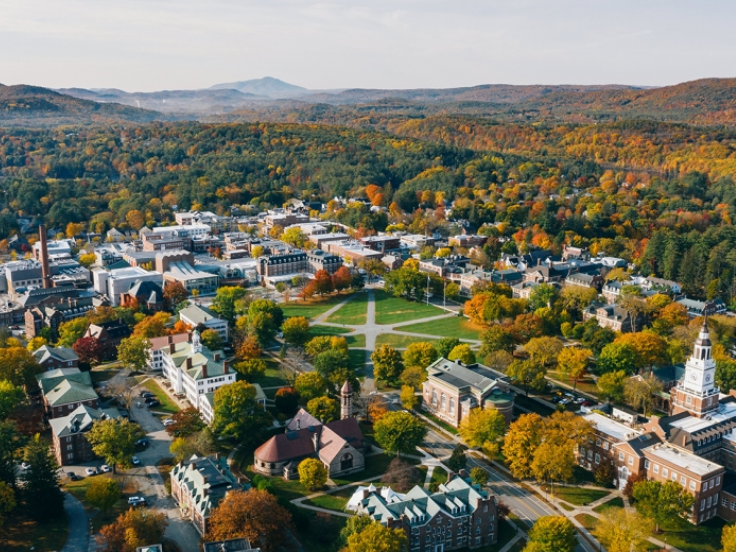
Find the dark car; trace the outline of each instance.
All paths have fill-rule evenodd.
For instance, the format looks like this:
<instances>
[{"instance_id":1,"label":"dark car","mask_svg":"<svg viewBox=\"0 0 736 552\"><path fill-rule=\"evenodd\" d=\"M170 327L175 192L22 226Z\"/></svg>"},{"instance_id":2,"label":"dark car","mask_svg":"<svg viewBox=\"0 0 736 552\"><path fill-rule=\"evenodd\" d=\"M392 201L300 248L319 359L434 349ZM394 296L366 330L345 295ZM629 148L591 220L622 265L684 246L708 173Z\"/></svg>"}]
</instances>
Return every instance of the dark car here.
<instances>
[{"instance_id":1,"label":"dark car","mask_svg":"<svg viewBox=\"0 0 736 552\"><path fill-rule=\"evenodd\" d=\"M156 396L155 395L145 396L145 402L148 403L157 400Z\"/></svg>"},{"instance_id":2,"label":"dark car","mask_svg":"<svg viewBox=\"0 0 736 552\"><path fill-rule=\"evenodd\" d=\"M153 399L155 400L148 401L146 402L147 406L152 407L160 406L160 401Z\"/></svg>"},{"instance_id":3,"label":"dark car","mask_svg":"<svg viewBox=\"0 0 736 552\"><path fill-rule=\"evenodd\" d=\"M151 398L155 398L155 394L145 391L147 392L142 392L140 396L147 400Z\"/></svg>"},{"instance_id":4,"label":"dark car","mask_svg":"<svg viewBox=\"0 0 736 552\"><path fill-rule=\"evenodd\" d=\"M135 446L145 447L149 445L149 442L147 438L141 438L135 442Z\"/></svg>"},{"instance_id":5,"label":"dark car","mask_svg":"<svg viewBox=\"0 0 736 552\"><path fill-rule=\"evenodd\" d=\"M555 404L559 403L562 399L560 396L555 396L551 398L550 401L551 402Z\"/></svg>"},{"instance_id":6,"label":"dark car","mask_svg":"<svg viewBox=\"0 0 736 552\"><path fill-rule=\"evenodd\" d=\"M77 481L82 479L83 478L73 472L67 472L67 477L72 481Z\"/></svg>"}]
</instances>

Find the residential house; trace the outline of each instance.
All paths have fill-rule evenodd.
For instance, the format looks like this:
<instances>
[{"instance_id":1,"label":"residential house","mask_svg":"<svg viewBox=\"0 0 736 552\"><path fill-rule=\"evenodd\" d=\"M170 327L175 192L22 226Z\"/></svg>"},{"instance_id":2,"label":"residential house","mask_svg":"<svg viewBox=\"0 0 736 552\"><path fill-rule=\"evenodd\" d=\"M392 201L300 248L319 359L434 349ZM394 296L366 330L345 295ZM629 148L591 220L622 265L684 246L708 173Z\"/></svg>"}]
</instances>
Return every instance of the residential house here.
<instances>
[{"instance_id":1,"label":"residential house","mask_svg":"<svg viewBox=\"0 0 736 552\"><path fill-rule=\"evenodd\" d=\"M372 492L358 504L357 514L368 516L391 529L403 530L406 534L410 551L423 552L474 549L494 545L498 539L498 511L496 498L478 485L473 485L458 476L445 483L440 485L437 492L432 493L417 485L404 495L404 500L387 500L380 492Z\"/></svg>"},{"instance_id":2,"label":"residential house","mask_svg":"<svg viewBox=\"0 0 736 552\"><path fill-rule=\"evenodd\" d=\"M399 256L393 255L387 255L380 259L381 261L387 268L390 271L396 270L402 267L403 263L403 259Z\"/></svg>"},{"instance_id":3,"label":"residential house","mask_svg":"<svg viewBox=\"0 0 736 552\"><path fill-rule=\"evenodd\" d=\"M472 247L484 245L487 242L488 238L487 236L462 234L455 236L451 236L448 240L448 244L451 246L455 246L468 249Z\"/></svg>"},{"instance_id":4,"label":"residential house","mask_svg":"<svg viewBox=\"0 0 736 552\"><path fill-rule=\"evenodd\" d=\"M307 252L307 271L313 274L321 270L324 270L333 275L343 264L342 259L334 254L328 253L320 249L317 249L312 251Z\"/></svg>"},{"instance_id":5,"label":"residential house","mask_svg":"<svg viewBox=\"0 0 736 552\"><path fill-rule=\"evenodd\" d=\"M200 328L200 332L206 329L211 329L218 332L223 341L228 341L228 324L226 320L219 318L217 313L206 307L196 304L187 307L179 311L179 319L193 328Z\"/></svg>"},{"instance_id":6,"label":"residential house","mask_svg":"<svg viewBox=\"0 0 736 552\"><path fill-rule=\"evenodd\" d=\"M47 418L58 418L66 416L84 404L94 409L98 408L98 397L93 388L89 372L83 372L76 368L63 368L45 372L36 376L43 398Z\"/></svg>"},{"instance_id":7,"label":"residential house","mask_svg":"<svg viewBox=\"0 0 736 552\"><path fill-rule=\"evenodd\" d=\"M566 286L574 286L593 289L600 291L604 279L599 275L595 274L575 273L571 273L565 278L564 282Z\"/></svg>"},{"instance_id":8,"label":"residential house","mask_svg":"<svg viewBox=\"0 0 736 552\"><path fill-rule=\"evenodd\" d=\"M115 408L107 409L99 409L82 404L66 415L49 420L49 424L51 428L53 445L52 450L59 466L73 465L92 461L95 457L90 444L85 436L97 421L111 419L116 419L120 417L119 411Z\"/></svg>"},{"instance_id":9,"label":"residential house","mask_svg":"<svg viewBox=\"0 0 736 552\"><path fill-rule=\"evenodd\" d=\"M242 482L232 473L225 457L217 455L202 458L194 456L188 460L179 462L170 472L171 492L179 507L182 517L190 520L199 534L203 536L207 533L209 519L221 500L231 491L248 489L249 485Z\"/></svg>"},{"instance_id":10,"label":"residential house","mask_svg":"<svg viewBox=\"0 0 736 552\"><path fill-rule=\"evenodd\" d=\"M159 312L165 309L165 301L161 285L154 281L148 281L136 280L129 290L121 294L121 306L127 306L135 304L151 312Z\"/></svg>"},{"instance_id":11,"label":"residential house","mask_svg":"<svg viewBox=\"0 0 736 552\"><path fill-rule=\"evenodd\" d=\"M116 320L97 324L91 324L88 328L84 336L96 338L103 345L103 358L107 360L115 358L117 354L117 349L122 340L129 337L132 333L129 327L121 321Z\"/></svg>"},{"instance_id":12,"label":"residential house","mask_svg":"<svg viewBox=\"0 0 736 552\"><path fill-rule=\"evenodd\" d=\"M478 363L465 365L460 361L451 361L444 358L440 358L427 368L427 379L423 384L423 408L454 427L458 427L462 419L468 416L472 408L494 408L503 414L507 422L511 421L513 410L513 398L504 375Z\"/></svg>"},{"instance_id":13,"label":"residential house","mask_svg":"<svg viewBox=\"0 0 736 552\"><path fill-rule=\"evenodd\" d=\"M675 302L685 307L688 311L688 315L692 318L707 316L715 314L725 314L727 311L727 307L720 298L705 302L686 298L679 298Z\"/></svg>"},{"instance_id":14,"label":"residential house","mask_svg":"<svg viewBox=\"0 0 736 552\"><path fill-rule=\"evenodd\" d=\"M44 345L33 352L33 356L42 368L47 372L59 369L74 368L78 368L78 363L79 359L76 353L71 348L61 347L56 347Z\"/></svg>"},{"instance_id":15,"label":"residential house","mask_svg":"<svg viewBox=\"0 0 736 552\"><path fill-rule=\"evenodd\" d=\"M598 324L602 327L607 327L614 331L625 333L632 332L632 320L629 311L626 310L616 305L609 305L593 303L583 310L583 320L586 321L593 318L597 320ZM641 329L640 318L638 315L634 317L637 323L636 327Z\"/></svg>"}]
</instances>

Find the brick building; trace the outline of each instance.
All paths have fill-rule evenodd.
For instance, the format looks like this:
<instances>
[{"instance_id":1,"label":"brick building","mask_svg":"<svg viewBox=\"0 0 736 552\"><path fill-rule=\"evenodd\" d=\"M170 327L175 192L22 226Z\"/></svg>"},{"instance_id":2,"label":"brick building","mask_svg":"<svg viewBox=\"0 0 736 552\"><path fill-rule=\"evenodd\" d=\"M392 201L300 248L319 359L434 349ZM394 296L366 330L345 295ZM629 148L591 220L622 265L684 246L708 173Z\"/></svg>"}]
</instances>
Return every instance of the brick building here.
<instances>
[{"instance_id":1,"label":"brick building","mask_svg":"<svg viewBox=\"0 0 736 552\"><path fill-rule=\"evenodd\" d=\"M93 337L99 340L102 344L104 348L103 357L108 360L116 357L118 346L122 340L130 336L132 332L128 326L120 321L110 321L99 324L91 324L88 328L84 337Z\"/></svg>"},{"instance_id":2,"label":"brick building","mask_svg":"<svg viewBox=\"0 0 736 552\"><path fill-rule=\"evenodd\" d=\"M43 398L47 418L57 418L67 416L80 406L85 405L94 409L98 408L98 397L92 387L92 382L89 372L82 372L77 368L64 368L45 372L36 376Z\"/></svg>"},{"instance_id":3,"label":"brick building","mask_svg":"<svg viewBox=\"0 0 736 552\"><path fill-rule=\"evenodd\" d=\"M342 258L318 249L307 253L307 271L313 274L321 270L325 270L331 274L334 274L343 264Z\"/></svg>"},{"instance_id":4,"label":"brick building","mask_svg":"<svg viewBox=\"0 0 736 552\"><path fill-rule=\"evenodd\" d=\"M96 457L86 437L87 432L92 428L95 422L102 420L119 418L120 414L117 409L97 409L85 405L81 405L65 416L48 421L52 432L53 450L57 463L61 466L72 465L91 461Z\"/></svg>"},{"instance_id":5,"label":"brick building","mask_svg":"<svg viewBox=\"0 0 736 552\"><path fill-rule=\"evenodd\" d=\"M308 263L307 254L302 251L298 251L290 253L259 258L256 268L259 276L267 278L277 276L281 276L302 273L307 271Z\"/></svg>"},{"instance_id":6,"label":"brick building","mask_svg":"<svg viewBox=\"0 0 736 552\"><path fill-rule=\"evenodd\" d=\"M52 370L70 368L78 368L78 363L79 359L75 352L70 348L62 347L56 347L44 345L33 352L33 356L42 368L47 372Z\"/></svg>"}]
</instances>

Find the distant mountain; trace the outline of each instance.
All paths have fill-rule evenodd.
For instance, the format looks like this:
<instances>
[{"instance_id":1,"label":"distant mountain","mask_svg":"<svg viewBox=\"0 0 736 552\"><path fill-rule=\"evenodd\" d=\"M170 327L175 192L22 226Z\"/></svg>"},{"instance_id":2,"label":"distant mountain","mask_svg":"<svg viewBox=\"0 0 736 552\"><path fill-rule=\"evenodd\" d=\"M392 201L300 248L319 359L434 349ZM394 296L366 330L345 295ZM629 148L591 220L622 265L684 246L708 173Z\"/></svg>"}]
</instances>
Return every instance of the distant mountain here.
<instances>
[{"instance_id":1,"label":"distant mountain","mask_svg":"<svg viewBox=\"0 0 736 552\"><path fill-rule=\"evenodd\" d=\"M159 113L113 103L101 103L62 94L46 88L24 85L4 86L0 85L0 125L52 124L88 122L106 122L117 121L148 122L162 118Z\"/></svg>"},{"instance_id":2,"label":"distant mountain","mask_svg":"<svg viewBox=\"0 0 736 552\"><path fill-rule=\"evenodd\" d=\"M265 96L272 99L285 99L298 97L310 93L309 89L287 83L278 79L270 77L263 77L265 78L230 83L218 84L209 88L209 90L217 90L230 89L261 96Z\"/></svg>"},{"instance_id":3,"label":"distant mountain","mask_svg":"<svg viewBox=\"0 0 736 552\"><path fill-rule=\"evenodd\" d=\"M268 97L231 89L211 90L179 90L148 92L127 92L117 89L91 89L70 88L68 89L59 89L58 92L79 98L102 102L115 102L131 106L149 109L154 109L163 113L182 115L209 114L226 113L235 109L247 107L255 102L270 101Z\"/></svg>"}]
</instances>

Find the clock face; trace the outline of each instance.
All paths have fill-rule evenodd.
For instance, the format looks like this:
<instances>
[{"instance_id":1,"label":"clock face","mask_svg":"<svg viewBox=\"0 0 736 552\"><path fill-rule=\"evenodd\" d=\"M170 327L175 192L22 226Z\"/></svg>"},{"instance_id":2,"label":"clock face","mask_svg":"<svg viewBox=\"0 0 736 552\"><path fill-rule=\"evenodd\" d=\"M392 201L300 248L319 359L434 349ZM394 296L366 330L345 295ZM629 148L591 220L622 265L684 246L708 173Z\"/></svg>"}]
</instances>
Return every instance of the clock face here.
<instances>
[{"instance_id":1,"label":"clock face","mask_svg":"<svg viewBox=\"0 0 736 552\"><path fill-rule=\"evenodd\" d=\"M695 374L690 374L689 376L689 380L694 382L696 379L696 378Z\"/></svg>"},{"instance_id":2,"label":"clock face","mask_svg":"<svg viewBox=\"0 0 736 552\"><path fill-rule=\"evenodd\" d=\"M710 382L711 381L711 377L712 376L708 375L707 374L705 378L706 382Z\"/></svg>"}]
</instances>

